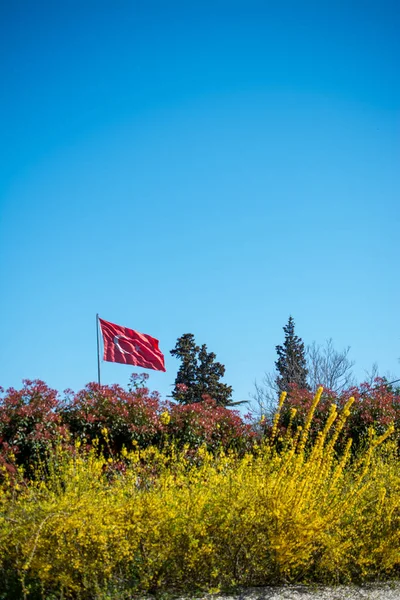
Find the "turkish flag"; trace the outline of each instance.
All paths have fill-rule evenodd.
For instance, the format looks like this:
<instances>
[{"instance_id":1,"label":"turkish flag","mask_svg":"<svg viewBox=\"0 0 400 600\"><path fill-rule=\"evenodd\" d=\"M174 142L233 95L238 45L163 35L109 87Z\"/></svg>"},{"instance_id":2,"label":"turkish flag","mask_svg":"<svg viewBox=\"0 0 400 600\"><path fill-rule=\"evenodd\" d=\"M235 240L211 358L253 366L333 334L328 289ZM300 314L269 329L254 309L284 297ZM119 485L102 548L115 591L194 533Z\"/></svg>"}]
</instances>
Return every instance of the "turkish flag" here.
<instances>
[{"instance_id":1,"label":"turkish flag","mask_svg":"<svg viewBox=\"0 0 400 600\"><path fill-rule=\"evenodd\" d=\"M105 361L122 363L165 372L164 356L160 350L158 340L146 334L143 334L131 329L111 323L99 318L104 344L104 359Z\"/></svg>"}]
</instances>

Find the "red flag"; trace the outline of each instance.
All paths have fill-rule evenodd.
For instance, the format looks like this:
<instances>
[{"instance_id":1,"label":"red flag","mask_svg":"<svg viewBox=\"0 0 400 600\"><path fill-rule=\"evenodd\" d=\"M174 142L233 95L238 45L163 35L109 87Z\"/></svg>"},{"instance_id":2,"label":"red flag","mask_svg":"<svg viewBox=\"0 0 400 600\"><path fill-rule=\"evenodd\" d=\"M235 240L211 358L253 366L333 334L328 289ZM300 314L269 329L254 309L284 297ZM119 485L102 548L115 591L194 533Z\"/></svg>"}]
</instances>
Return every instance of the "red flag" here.
<instances>
[{"instance_id":1,"label":"red flag","mask_svg":"<svg viewBox=\"0 0 400 600\"><path fill-rule=\"evenodd\" d=\"M160 350L158 340L146 334L143 334L131 329L111 323L99 318L104 342L104 361L123 363L161 371L166 371L164 363L164 356Z\"/></svg>"}]
</instances>

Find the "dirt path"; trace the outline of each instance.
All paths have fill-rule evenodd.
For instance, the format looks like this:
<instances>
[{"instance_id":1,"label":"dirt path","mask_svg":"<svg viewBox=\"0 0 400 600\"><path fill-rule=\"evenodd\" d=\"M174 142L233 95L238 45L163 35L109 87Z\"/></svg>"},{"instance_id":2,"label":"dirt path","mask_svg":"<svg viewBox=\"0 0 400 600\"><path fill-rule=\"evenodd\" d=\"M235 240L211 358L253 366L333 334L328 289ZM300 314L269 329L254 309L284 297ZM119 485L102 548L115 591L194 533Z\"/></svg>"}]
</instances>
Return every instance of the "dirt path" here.
<instances>
[{"instance_id":1,"label":"dirt path","mask_svg":"<svg viewBox=\"0 0 400 600\"><path fill-rule=\"evenodd\" d=\"M227 595L219 594L212 594L201 596L193 596L189 598L200 600L400 600L400 582L394 582L382 584L373 584L361 586L316 587L302 586L269 587L251 588L239 590L234 594ZM188 600L188 596L177 600Z\"/></svg>"}]
</instances>

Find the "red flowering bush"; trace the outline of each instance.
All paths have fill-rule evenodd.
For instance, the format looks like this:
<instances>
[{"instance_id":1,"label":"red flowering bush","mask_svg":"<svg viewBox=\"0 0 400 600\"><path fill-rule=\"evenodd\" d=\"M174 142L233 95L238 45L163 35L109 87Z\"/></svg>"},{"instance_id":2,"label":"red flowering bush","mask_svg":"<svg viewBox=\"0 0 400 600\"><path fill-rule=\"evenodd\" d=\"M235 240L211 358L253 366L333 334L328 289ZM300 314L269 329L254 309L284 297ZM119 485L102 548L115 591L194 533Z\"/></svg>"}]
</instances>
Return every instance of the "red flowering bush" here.
<instances>
[{"instance_id":1,"label":"red flowering bush","mask_svg":"<svg viewBox=\"0 0 400 600\"><path fill-rule=\"evenodd\" d=\"M148 374L131 376L128 392L118 385L105 386L94 383L90 383L82 390L73 396L67 397L62 413L62 417L73 436L90 444L94 439L98 439L101 447L118 453L124 447L131 448L133 443L137 443L141 447L160 444L165 428L160 416L165 409L158 392L150 392L145 385Z\"/></svg>"},{"instance_id":2,"label":"red flowering bush","mask_svg":"<svg viewBox=\"0 0 400 600\"><path fill-rule=\"evenodd\" d=\"M254 435L249 424L244 423L238 412L220 406L210 397L205 396L202 402L184 405L160 400L158 392L150 392L146 386L147 374L131 376L128 392L117 385L103 386L93 383L89 384L81 391L67 399L62 414L63 420L67 425L72 435L88 442L98 439L102 447L118 453L124 446L129 449L134 443L143 448L150 445L160 446L169 441L173 441L180 447L187 444L193 449L205 443L210 450L220 447L242 449L249 448Z\"/></svg>"},{"instance_id":3,"label":"red flowering bush","mask_svg":"<svg viewBox=\"0 0 400 600\"><path fill-rule=\"evenodd\" d=\"M339 410L343 408L347 400L352 396L356 399L351 408L351 413L345 424L343 439L350 436L353 440L353 447L357 448L367 440L369 427L373 427L377 435L382 435L392 421L395 426L397 438L400 443L400 394L386 385L385 379L377 378L372 386L366 382L357 387L353 387L339 395L329 390L324 390L320 401L316 408L310 430L310 440L315 439L318 432L322 431L326 422L331 404L335 403ZM292 386L284 403L278 425L279 437L285 434L289 426L294 430L299 426L303 426L315 393ZM267 426L265 432L267 436L271 426ZM294 417L292 410L296 409Z\"/></svg>"},{"instance_id":4,"label":"red flowering bush","mask_svg":"<svg viewBox=\"0 0 400 600\"><path fill-rule=\"evenodd\" d=\"M60 401L57 391L50 388L41 380L23 380L23 389L17 390L10 388L5 391L0 387L0 462L9 469L11 464L10 457L14 454L17 464L28 465L38 457L42 457L52 443L57 439L64 436L66 431L63 425L59 411Z\"/></svg>"},{"instance_id":5,"label":"red flowering bush","mask_svg":"<svg viewBox=\"0 0 400 600\"><path fill-rule=\"evenodd\" d=\"M395 434L400 444L400 395L398 391L390 388L384 379L377 378L373 385L366 383L361 384L358 388L352 388L346 394L346 398L354 395L355 401L351 410L351 415L347 429L347 433L352 437L354 442L359 443L366 439L368 434L368 429L372 426L378 435L382 435L392 421L395 426Z\"/></svg>"},{"instance_id":6,"label":"red flowering bush","mask_svg":"<svg viewBox=\"0 0 400 600\"><path fill-rule=\"evenodd\" d=\"M181 445L188 444L192 449L204 444L212 451L218 448L233 449L245 451L251 447L255 434L250 425L243 421L238 411L232 410L219 405L210 396L204 395L202 402L183 405L170 405L170 420L167 432Z\"/></svg>"},{"instance_id":7,"label":"red flowering bush","mask_svg":"<svg viewBox=\"0 0 400 600\"><path fill-rule=\"evenodd\" d=\"M0 463L11 469L12 455L16 456L16 462L26 467L38 458L44 458L50 447L61 441L72 450L76 440L90 447L95 441L99 448L106 456L113 455L117 458L123 447L131 449L133 445L143 448L152 445L160 447L171 442L181 448L186 445L192 450L204 444L212 451L222 448L244 451L250 448L255 435L250 426L243 420L238 412L219 405L210 397L204 396L203 401L195 404L183 405L161 400L158 392L150 392L146 386L147 374L132 375L127 391L117 384L109 386L90 383L80 392L66 391L62 401L57 393L41 381L25 381L22 389L18 391L12 388L5 392L0 389Z\"/></svg>"}]
</instances>

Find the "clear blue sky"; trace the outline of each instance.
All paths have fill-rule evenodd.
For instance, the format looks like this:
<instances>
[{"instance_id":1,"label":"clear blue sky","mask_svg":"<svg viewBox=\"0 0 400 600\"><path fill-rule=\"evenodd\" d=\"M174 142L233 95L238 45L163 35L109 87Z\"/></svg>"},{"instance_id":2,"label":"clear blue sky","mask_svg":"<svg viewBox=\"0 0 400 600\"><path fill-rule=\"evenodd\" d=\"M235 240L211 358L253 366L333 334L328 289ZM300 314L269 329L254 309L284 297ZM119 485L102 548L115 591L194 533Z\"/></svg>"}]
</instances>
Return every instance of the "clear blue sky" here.
<instances>
[{"instance_id":1,"label":"clear blue sky","mask_svg":"<svg viewBox=\"0 0 400 600\"><path fill-rule=\"evenodd\" d=\"M150 372L150 385L165 395L170 392L179 362L168 354L180 334L191 332L226 365L226 381L234 387L234 399L247 398L255 381L272 368L289 314L295 318L296 332L306 344L332 337L338 350L349 344L359 380L376 360L382 372L399 373L400 342L399 223L400 3L381 0L343 2L196 1L186 1L34 2L14 0L0 4L1 87L0 102L1 155L0 160L0 386L19 386L23 378L40 378L58 389L78 389L96 377L95 315L157 337L166 356L167 374ZM133 368L103 362L103 382L126 384Z\"/></svg>"}]
</instances>

